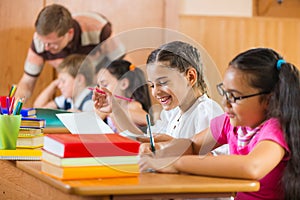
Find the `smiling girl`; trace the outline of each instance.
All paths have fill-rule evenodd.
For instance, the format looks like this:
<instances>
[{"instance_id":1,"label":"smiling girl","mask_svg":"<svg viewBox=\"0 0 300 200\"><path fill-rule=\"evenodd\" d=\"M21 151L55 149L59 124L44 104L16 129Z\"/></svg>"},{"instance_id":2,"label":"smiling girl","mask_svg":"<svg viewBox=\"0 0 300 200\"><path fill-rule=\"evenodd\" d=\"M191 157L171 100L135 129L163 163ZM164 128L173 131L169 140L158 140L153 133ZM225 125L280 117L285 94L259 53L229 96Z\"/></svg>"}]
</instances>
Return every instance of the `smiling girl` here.
<instances>
[{"instance_id":1,"label":"smiling girl","mask_svg":"<svg viewBox=\"0 0 300 200\"><path fill-rule=\"evenodd\" d=\"M264 48L258 48L249 50L240 54L231 61L224 75L223 82L217 86L220 94L223 98L223 104L226 114L217 117L211 121L210 130L199 134L191 141L175 140L171 143L156 143L156 154L152 157L144 156L139 163L142 171L150 168L160 172L176 173L182 172L201 175L249 179L255 179L260 181L260 189L256 192L241 192L237 193L236 199L254 200L263 199L300 199L300 118L300 85L299 72L295 66L286 62L275 50ZM212 156L200 156L223 144L229 144L230 155ZM141 156L151 153L149 145L144 143L141 148ZM166 158L171 151L172 155ZM195 154L181 156L183 154ZM209 146L213 148L204 148Z\"/></svg>"},{"instance_id":2,"label":"smiling girl","mask_svg":"<svg viewBox=\"0 0 300 200\"><path fill-rule=\"evenodd\" d=\"M155 134L156 132L155 141L165 141L174 138L190 138L208 127L210 119L223 113L222 108L214 101L207 96L207 89L203 74L203 70L199 50L187 43L179 41L175 41L163 45L150 53L147 62L147 69L148 83L152 89L152 96L162 105L163 109L160 115L160 120L157 121L152 128ZM129 130L134 133L141 133L141 131L132 127L132 124L118 103L114 104L116 100L112 97L110 91L103 87L107 94L98 94L94 92L93 98L96 109L100 109L105 105L112 105L111 101L113 101L112 109L107 110L112 112L118 117L117 121L124 130Z\"/></svg>"}]
</instances>

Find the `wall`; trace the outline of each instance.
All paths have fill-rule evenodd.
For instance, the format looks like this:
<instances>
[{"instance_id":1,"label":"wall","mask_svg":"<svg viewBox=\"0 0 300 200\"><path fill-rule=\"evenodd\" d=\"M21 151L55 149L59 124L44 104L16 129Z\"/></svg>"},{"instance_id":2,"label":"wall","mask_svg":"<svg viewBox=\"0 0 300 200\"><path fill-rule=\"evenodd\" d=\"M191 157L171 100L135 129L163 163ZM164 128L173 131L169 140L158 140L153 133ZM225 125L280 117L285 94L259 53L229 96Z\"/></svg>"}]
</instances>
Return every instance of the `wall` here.
<instances>
[{"instance_id":1,"label":"wall","mask_svg":"<svg viewBox=\"0 0 300 200\"><path fill-rule=\"evenodd\" d=\"M37 15L42 8L46 5L54 3L59 3L66 6L72 12L79 12L91 10L100 12L106 16L112 23L115 34L120 34L124 31L130 30L142 27L164 27L164 9L164 0L157 1L147 0L60 0L1 0L0 7L0 61L1 65L0 80L0 95L7 95L10 86L17 83L23 73L23 67L28 48L30 44L34 30L34 23ZM34 99L39 93L55 76L55 72L52 67L46 65L39 79L32 98L26 105L30 107ZM132 56L137 64L144 63L148 52L134 51Z\"/></svg>"},{"instance_id":2,"label":"wall","mask_svg":"<svg viewBox=\"0 0 300 200\"><path fill-rule=\"evenodd\" d=\"M216 63L217 70L207 69L212 85L219 80L230 59L238 53L252 47L259 46L271 47L280 52L289 61L300 67L300 24L299 14L300 5L299 0L284 0L280 6L275 0L266 0L262 1L256 0L247 0L182 0L178 1L162 0L49 0L1 0L0 9L0 61L1 65L0 78L0 95L6 95L11 85L18 82L23 72L23 65L34 29L33 25L36 17L43 6L53 3L61 3L74 12L89 10L101 12L112 21L116 35L132 31L138 28L151 27L160 27L175 31L199 46L203 46L202 52L207 51L205 63ZM129 44L146 42L144 47L131 49L130 55L135 64L143 65L149 52L155 45L168 39L172 39L165 35L148 34L144 37L135 36ZM56 75L51 66L46 66L40 78L34 93L34 98ZM156 44L152 46L146 43Z\"/></svg>"}]
</instances>

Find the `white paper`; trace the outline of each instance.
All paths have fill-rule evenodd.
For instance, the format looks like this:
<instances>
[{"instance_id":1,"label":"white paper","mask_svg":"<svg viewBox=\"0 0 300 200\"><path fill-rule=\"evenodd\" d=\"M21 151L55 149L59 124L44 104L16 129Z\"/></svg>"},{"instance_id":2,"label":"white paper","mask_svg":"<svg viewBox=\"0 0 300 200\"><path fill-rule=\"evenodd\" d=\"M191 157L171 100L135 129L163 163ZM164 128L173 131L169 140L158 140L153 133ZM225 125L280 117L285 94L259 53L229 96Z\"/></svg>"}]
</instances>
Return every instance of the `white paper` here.
<instances>
[{"instance_id":1,"label":"white paper","mask_svg":"<svg viewBox=\"0 0 300 200\"><path fill-rule=\"evenodd\" d=\"M66 113L56 114L56 115L59 119L69 131L73 134L95 134L114 133L112 129L94 112L79 112L77 113Z\"/></svg>"},{"instance_id":2,"label":"white paper","mask_svg":"<svg viewBox=\"0 0 300 200\"><path fill-rule=\"evenodd\" d=\"M122 136L130 138L134 140L137 140L137 138L141 138L146 137L144 138L149 138L147 135L137 134L131 132L127 130L124 131L120 133L118 133Z\"/></svg>"}]
</instances>

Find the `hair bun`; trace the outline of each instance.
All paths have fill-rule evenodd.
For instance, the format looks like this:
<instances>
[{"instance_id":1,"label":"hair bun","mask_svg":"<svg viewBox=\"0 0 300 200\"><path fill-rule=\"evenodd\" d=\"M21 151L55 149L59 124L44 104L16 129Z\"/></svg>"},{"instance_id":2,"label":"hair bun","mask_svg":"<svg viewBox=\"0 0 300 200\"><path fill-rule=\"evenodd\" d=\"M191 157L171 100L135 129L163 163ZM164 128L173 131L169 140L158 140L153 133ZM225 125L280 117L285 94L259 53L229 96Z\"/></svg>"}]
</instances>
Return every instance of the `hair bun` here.
<instances>
[{"instance_id":1,"label":"hair bun","mask_svg":"<svg viewBox=\"0 0 300 200\"><path fill-rule=\"evenodd\" d=\"M135 69L135 65L131 64L129 67L129 69L130 71L134 71Z\"/></svg>"}]
</instances>

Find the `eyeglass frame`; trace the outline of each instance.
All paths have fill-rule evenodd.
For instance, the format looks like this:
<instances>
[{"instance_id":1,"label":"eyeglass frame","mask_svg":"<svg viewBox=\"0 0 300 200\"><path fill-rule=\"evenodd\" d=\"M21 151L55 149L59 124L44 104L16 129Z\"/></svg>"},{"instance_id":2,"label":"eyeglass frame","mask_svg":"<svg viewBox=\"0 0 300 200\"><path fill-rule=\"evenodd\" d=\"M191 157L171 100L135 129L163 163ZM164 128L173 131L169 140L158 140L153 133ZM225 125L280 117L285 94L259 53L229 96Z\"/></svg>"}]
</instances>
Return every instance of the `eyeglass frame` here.
<instances>
[{"instance_id":1,"label":"eyeglass frame","mask_svg":"<svg viewBox=\"0 0 300 200\"><path fill-rule=\"evenodd\" d=\"M49 43L45 43L40 39L44 46L45 47L51 48L51 47L55 49L57 49L60 45L67 34L66 32L65 34L57 38L59 38L57 41Z\"/></svg>"},{"instance_id":2,"label":"eyeglass frame","mask_svg":"<svg viewBox=\"0 0 300 200\"><path fill-rule=\"evenodd\" d=\"M271 93L266 91L253 94L247 95L236 97L234 96L232 92L225 91L223 87L222 89L223 83L220 83L216 85L217 89L217 90L219 94L223 97L224 95L226 98L227 102L232 103L236 103L237 100L240 100L252 97L261 95L266 94L267 94ZM229 94L231 97L231 98L230 100ZM233 102L231 99L233 98Z\"/></svg>"}]
</instances>

